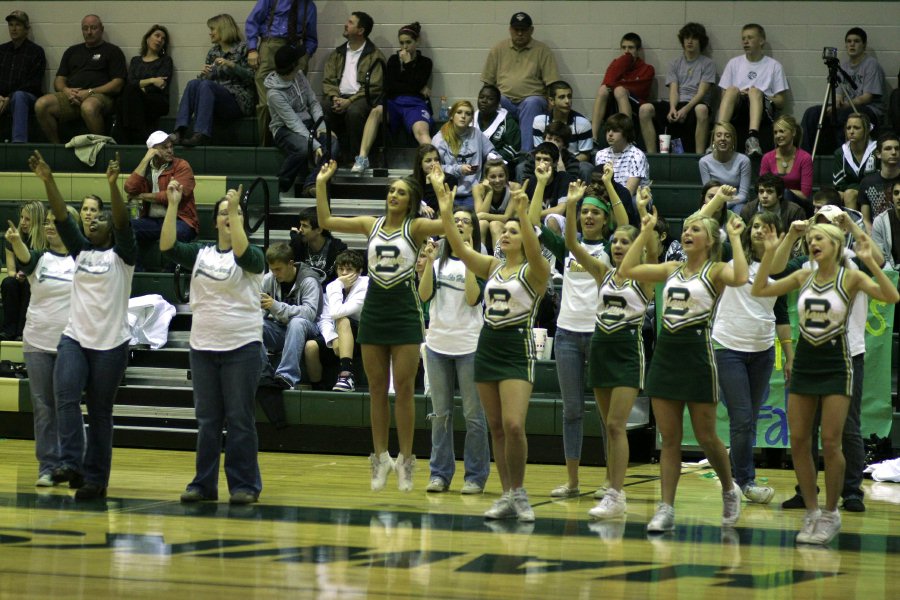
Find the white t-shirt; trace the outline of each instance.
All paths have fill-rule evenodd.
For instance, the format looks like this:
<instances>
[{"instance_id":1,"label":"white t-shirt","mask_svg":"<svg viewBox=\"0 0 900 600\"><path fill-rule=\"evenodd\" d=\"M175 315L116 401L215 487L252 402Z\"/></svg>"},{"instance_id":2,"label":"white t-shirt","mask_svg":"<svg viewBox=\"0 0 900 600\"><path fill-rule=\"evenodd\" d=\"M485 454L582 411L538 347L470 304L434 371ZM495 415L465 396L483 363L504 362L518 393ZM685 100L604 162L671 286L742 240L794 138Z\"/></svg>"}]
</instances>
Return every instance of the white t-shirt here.
<instances>
[{"instance_id":1,"label":"white t-shirt","mask_svg":"<svg viewBox=\"0 0 900 600\"><path fill-rule=\"evenodd\" d=\"M24 348L32 347L45 352L56 352L60 337L68 322L72 284L75 272L75 261L70 255L60 255L48 251L40 256L32 273L27 276L31 289L31 297L26 316L26 322L23 334Z\"/></svg>"},{"instance_id":2,"label":"white t-shirt","mask_svg":"<svg viewBox=\"0 0 900 600\"><path fill-rule=\"evenodd\" d=\"M733 86L741 90L751 87L759 88L768 98L787 90L789 86L781 64L770 56L763 56L759 62L750 62L744 54L731 59L726 66L719 83L719 88L726 89Z\"/></svg>"},{"instance_id":3,"label":"white t-shirt","mask_svg":"<svg viewBox=\"0 0 900 600\"><path fill-rule=\"evenodd\" d=\"M250 343L262 341L262 313L260 309L260 297L263 274L247 272L237 265L233 251L219 252L214 244L199 250L193 267L190 292L190 304L193 315L190 339L191 349L206 351L227 351L239 348Z\"/></svg>"},{"instance_id":4,"label":"white t-shirt","mask_svg":"<svg viewBox=\"0 0 900 600\"><path fill-rule=\"evenodd\" d=\"M352 95L357 93L360 88L360 84L358 80L358 64L365 45L364 43L358 50L351 50L348 45L346 53L344 68L339 86L340 93L344 95Z\"/></svg>"},{"instance_id":5,"label":"white t-shirt","mask_svg":"<svg viewBox=\"0 0 900 600\"><path fill-rule=\"evenodd\" d=\"M328 284L325 289L323 308L318 323L320 332L328 347L333 347L334 340L338 337L335 327L335 320L345 317L358 322L361 314L369 282L369 277L360 275L345 295L342 281L336 279Z\"/></svg>"},{"instance_id":6,"label":"white t-shirt","mask_svg":"<svg viewBox=\"0 0 900 600\"><path fill-rule=\"evenodd\" d=\"M712 337L715 342L728 349L743 352L761 352L773 346L776 332L775 317L773 310L777 297L757 297L749 293L761 263L753 261L749 266L749 281L740 287L726 287L719 301L712 328ZM771 277L767 279L771 285L774 281ZM733 265L733 260L728 263Z\"/></svg>"},{"instance_id":7,"label":"white t-shirt","mask_svg":"<svg viewBox=\"0 0 900 600\"><path fill-rule=\"evenodd\" d=\"M568 331L586 333L594 331L598 298L598 285L593 276L578 263L573 254L569 252L565 259L564 272L559 314L557 320L557 326ZM608 268L612 268L606 249L606 244L602 242L594 243L587 243L579 242L585 250L594 257L602 261Z\"/></svg>"},{"instance_id":8,"label":"white t-shirt","mask_svg":"<svg viewBox=\"0 0 900 600\"><path fill-rule=\"evenodd\" d=\"M460 259L449 257L441 268L439 259L433 263L434 280L432 297L429 306L429 328L426 335L426 346L434 352L451 356L459 356L474 353L476 349L479 335L483 324L482 307L480 303L472 307L467 303L465 297L465 286L466 268Z\"/></svg>"}]
</instances>

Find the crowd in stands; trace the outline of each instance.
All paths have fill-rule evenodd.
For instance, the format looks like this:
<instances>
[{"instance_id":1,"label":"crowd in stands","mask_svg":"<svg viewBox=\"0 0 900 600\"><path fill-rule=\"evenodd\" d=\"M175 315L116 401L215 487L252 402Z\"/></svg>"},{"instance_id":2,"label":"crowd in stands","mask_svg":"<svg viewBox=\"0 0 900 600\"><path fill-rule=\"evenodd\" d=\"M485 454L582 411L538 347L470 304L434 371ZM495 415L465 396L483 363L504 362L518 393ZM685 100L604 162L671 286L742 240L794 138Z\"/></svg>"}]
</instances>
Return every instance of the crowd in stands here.
<instances>
[{"instance_id":1,"label":"crowd in stands","mask_svg":"<svg viewBox=\"0 0 900 600\"><path fill-rule=\"evenodd\" d=\"M790 289L841 297L848 315L858 293L895 303L880 268L900 264L900 138L883 119L887 83L858 26L846 32L847 69L859 86L839 91L834 125L825 124L816 149L835 153L833 181L814 181L812 152L820 115L832 107L813 107L799 120L783 111L788 84L782 65L765 54L765 29L749 23L740 31L744 54L731 59L718 82L722 97L713 117L716 76L704 25L688 22L677 34L684 52L666 69L667 101L649 98L656 69L643 60L641 36L627 32L601 83L590 120L572 108L573 87L560 76L551 47L533 39L533 19L522 11L511 16L508 35L487 53L477 100L455 99L437 132L428 86L434 65L418 48L422 27L415 22L398 29L399 50L386 59L370 38L375 22L366 12L352 12L343 28L343 43L325 61L322 91L313 89L304 73L318 44L314 1L258 0L242 31L229 14L209 18L210 51L180 100L174 133L158 131L158 119L169 112L169 33L161 24L150 27L129 66L119 48L104 41L101 18L90 14L81 21L84 42L65 50L50 93L43 96L33 68L44 52L27 38L30 19L20 10L7 16L12 41L0 48L0 113L10 112L14 142L27 142L31 107L47 139L59 143L59 123L81 119L92 134L105 135L113 113L124 141L146 143L147 152L128 177L123 189L141 208L130 220L117 188L118 158L107 168L112 212L94 195L83 200L78 220L68 213L46 162L35 152L29 165L47 189L51 212L31 201L7 233L7 277L2 283L5 340L25 336L27 361L68 385L57 395L58 439L42 419L39 485L74 484L83 500L105 496L111 452L111 380L118 384L125 366L117 320L132 277L150 250L205 276L191 278L191 358L199 430L196 476L181 497L184 502L216 500L221 424L227 420L226 467L232 503L255 503L263 487L256 458L253 395L259 385L288 390L307 382L342 393L356 390L361 357L372 400L372 489L381 489L396 470L401 491L413 489L413 389L422 343L436 411L428 492L445 492L453 480L454 450L447 428L457 379L467 423L464 494L482 492L487 476L489 430L504 494L485 514L489 518L535 519L525 491L525 416L533 379L533 326L555 333L568 481L550 492L553 497L578 496L585 381L595 390L609 437L610 481L592 518L607 518L625 513L623 483L628 451L623 425L639 388L648 390L663 438L663 501L647 530L672 530L682 414L689 407L701 445L723 482L723 525L735 524L741 497L767 504L774 490L755 483L747 428L759 412L760 395L724 386L737 448L730 461L710 424L718 394L715 367L737 373L735 353L759 353L761 367L748 368L745 379L768 381L777 330L786 323L774 299ZM286 155L277 180L284 192L312 180L317 204L301 212L290 241L261 250L248 241L236 189L215 203L216 240L200 240L192 166L175 155L175 147L209 144L216 123L255 113L264 134ZM837 432L858 437L861 365L818 381L809 356L838 360L816 349L815 323L802 320L797 362L797 403L810 423L820 396L842 398L822 419L829 487L825 511L819 511L807 463L798 460L799 501L809 514L798 541L829 541L840 527L832 471L841 463ZM363 175L383 121L412 135L418 146L411 176L390 182L383 216L338 217L331 213L328 188L340 164ZM75 315L61 325L56 370L36 362L56 346L31 346L29 297L37 264L64 249L78 262L52 265L70 274L72 312L80 302L86 314L102 286L113 286L116 304L99 325ZM678 239L670 240L661 207L653 203L649 155L660 151L661 131L669 148L698 153L699 198ZM656 281L674 288L658 316L664 323L645 386L642 329ZM92 424L86 457L79 459L74 395L87 386ZM62 360L110 366L105 386L58 367ZM401 454L394 460L388 451L390 381ZM751 332L724 325L713 309L721 299L731 319L765 323ZM366 235L366 254L350 250L332 232ZM844 492L845 509L860 510L862 493L851 484ZM843 328L818 333L841 341L859 325L852 315ZM718 345L714 357L678 362L711 349L709 330ZM794 452L811 453L808 440L798 433ZM855 274L857 264L876 274L876 284ZM424 337L422 301L428 303L429 333ZM778 233L808 246L778 245ZM698 303L672 300L687 288ZM705 335L692 341L681 330L694 327ZM623 304L597 299L600 287ZM791 344L790 334L777 333L782 347ZM848 457L847 478L860 474ZM704 385L683 383L688 371Z\"/></svg>"}]
</instances>

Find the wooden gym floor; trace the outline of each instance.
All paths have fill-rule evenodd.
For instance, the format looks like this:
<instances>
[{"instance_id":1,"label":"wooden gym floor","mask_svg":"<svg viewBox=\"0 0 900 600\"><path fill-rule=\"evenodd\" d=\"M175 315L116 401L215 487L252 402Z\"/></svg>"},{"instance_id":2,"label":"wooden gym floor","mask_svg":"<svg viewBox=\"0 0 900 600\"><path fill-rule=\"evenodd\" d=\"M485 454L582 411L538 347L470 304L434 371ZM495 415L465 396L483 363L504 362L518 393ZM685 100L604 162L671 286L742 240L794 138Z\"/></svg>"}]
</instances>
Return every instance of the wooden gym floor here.
<instances>
[{"instance_id":1,"label":"wooden gym floor","mask_svg":"<svg viewBox=\"0 0 900 600\"><path fill-rule=\"evenodd\" d=\"M460 496L460 476L448 494L426 494L428 460L420 459L413 493L399 493L393 475L386 490L375 495L368 490L368 462L362 457L266 453L260 456L264 487L260 505L232 508L225 502L185 506L177 498L193 474L193 453L115 448L110 496L105 503L74 504L69 489L35 488L36 466L31 441L1 440L0 455L0 598L392 598L396 599L543 598L775 599L788 598L880 599L898 597L896 576L900 569L900 484L865 482L867 513L843 513L843 531L829 548L797 548L793 542L803 511L782 511L779 503L794 491L792 472L768 470L757 473L778 491L770 506L743 504L744 511L735 531L720 529L720 486L707 470L685 467L676 504L676 532L649 541L643 528L653 512L659 491L656 465L632 465L627 478L628 520L598 524L589 522L586 511L595 504L590 492L605 478L600 468L584 467L581 498L551 501L548 491L565 480L563 466L529 465L526 480L538 521L532 526L514 522L486 523L480 515L497 496L499 486L494 473L483 496ZM219 497L227 498L223 474Z\"/></svg>"}]
</instances>

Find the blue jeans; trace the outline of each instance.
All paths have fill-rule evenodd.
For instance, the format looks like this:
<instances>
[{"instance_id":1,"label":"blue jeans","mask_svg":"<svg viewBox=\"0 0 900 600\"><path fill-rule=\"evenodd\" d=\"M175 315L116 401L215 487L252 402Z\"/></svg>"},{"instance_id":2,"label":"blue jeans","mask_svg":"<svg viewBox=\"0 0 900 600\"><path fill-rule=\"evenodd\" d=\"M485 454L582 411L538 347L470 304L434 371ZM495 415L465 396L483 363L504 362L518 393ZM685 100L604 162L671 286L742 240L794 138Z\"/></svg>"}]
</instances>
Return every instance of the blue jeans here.
<instances>
[{"instance_id":1,"label":"blue jeans","mask_svg":"<svg viewBox=\"0 0 900 600\"><path fill-rule=\"evenodd\" d=\"M195 118L193 130L207 136L212 136L214 117L223 120L239 119L242 115L239 104L227 89L219 83L210 80L194 79L189 81L185 89L179 105L176 121L176 129L189 126L192 114Z\"/></svg>"},{"instance_id":2,"label":"blue jeans","mask_svg":"<svg viewBox=\"0 0 900 600\"><path fill-rule=\"evenodd\" d=\"M557 327L554 348L559 385L563 404L563 437L565 457L568 460L580 460L582 451L584 406L585 400L585 367L590 358L590 347L592 332L574 332ZM605 428L601 425L601 440L605 449Z\"/></svg>"},{"instance_id":3,"label":"blue jeans","mask_svg":"<svg viewBox=\"0 0 900 600\"><path fill-rule=\"evenodd\" d=\"M548 107L546 99L542 96L529 96L524 98L517 104L513 103L510 99L505 96L501 96L501 106L507 110L513 118L517 119L522 132L521 139L521 149L522 153L531 151L533 147L533 141L532 130L534 118L546 112Z\"/></svg>"},{"instance_id":4,"label":"blue jeans","mask_svg":"<svg viewBox=\"0 0 900 600\"><path fill-rule=\"evenodd\" d=\"M113 423L112 414L114 401L128 362L128 341L110 350L96 350L84 348L75 340L64 335L60 339L53 375L55 391L61 458L61 466L84 474L85 482L105 488L108 484L112 457ZM82 415L80 407L83 392L85 397L89 420L89 426L85 437Z\"/></svg>"},{"instance_id":5,"label":"blue jeans","mask_svg":"<svg viewBox=\"0 0 900 600\"><path fill-rule=\"evenodd\" d=\"M33 409L36 458L39 463L39 475L49 474L60 466L60 448L57 421L56 401L54 396L53 375L56 353L35 350L23 353L29 380L29 385Z\"/></svg>"},{"instance_id":6,"label":"blue jeans","mask_svg":"<svg viewBox=\"0 0 900 600\"><path fill-rule=\"evenodd\" d=\"M258 463L258 443L255 419L255 396L261 368L261 343L254 342L230 351L214 351L190 350L190 361L193 377L193 393L198 429L195 477L187 487L196 489L208 499L217 499L219 468L222 446L222 429L227 420L227 433L225 443L225 471L230 494L240 491L250 492L258 496L263 488Z\"/></svg>"},{"instance_id":7,"label":"blue jeans","mask_svg":"<svg viewBox=\"0 0 900 600\"><path fill-rule=\"evenodd\" d=\"M730 424L730 454L733 476L741 489L755 483L755 470L753 452L757 435L757 422L760 409L768 396L769 382L774 365L774 347L758 352L745 352L726 349L716 349L715 353L722 399L728 411Z\"/></svg>"},{"instance_id":8,"label":"blue jeans","mask_svg":"<svg viewBox=\"0 0 900 600\"><path fill-rule=\"evenodd\" d=\"M262 366L262 372L264 376L272 377L272 367L266 354L266 350L275 353L281 352L281 360L274 374L283 377L293 385L297 385L301 379L300 363L302 359L305 345L308 340L313 339L320 333L317 325L302 317L294 317L286 325L271 319L263 319L263 336L264 346L260 348L263 359Z\"/></svg>"},{"instance_id":9,"label":"blue jeans","mask_svg":"<svg viewBox=\"0 0 900 600\"><path fill-rule=\"evenodd\" d=\"M14 91L9 98L9 110L12 120L12 143L24 143L28 141L28 130L30 113L33 113L36 98L33 94L23 91Z\"/></svg>"},{"instance_id":10,"label":"blue jeans","mask_svg":"<svg viewBox=\"0 0 900 600\"><path fill-rule=\"evenodd\" d=\"M131 221L133 231L135 238L138 243L159 241L162 227L163 217L139 217ZM176 237L179 242L189 242L195 238L197 234L184 220L176 219Z\"/></svg>"},{"instance_id":11,"label":"blue jeans","mask_svg":"<svg viewBox=\"0 0 900 600\"><path fill-rule=\"evenodd\" d=\"M431 477L439 477L449 485L455 473L455 464L453 420L454 378L458 383L462 400L466 429L464 453L465 481L484 487L490 471L490 456L486 420L474 380L474 353L458 356L453 356L437 353L426 347L426 367L430 384L432 402L435 414L432 419L432 449L430 463Z\"/></svg>"}]
</instances>

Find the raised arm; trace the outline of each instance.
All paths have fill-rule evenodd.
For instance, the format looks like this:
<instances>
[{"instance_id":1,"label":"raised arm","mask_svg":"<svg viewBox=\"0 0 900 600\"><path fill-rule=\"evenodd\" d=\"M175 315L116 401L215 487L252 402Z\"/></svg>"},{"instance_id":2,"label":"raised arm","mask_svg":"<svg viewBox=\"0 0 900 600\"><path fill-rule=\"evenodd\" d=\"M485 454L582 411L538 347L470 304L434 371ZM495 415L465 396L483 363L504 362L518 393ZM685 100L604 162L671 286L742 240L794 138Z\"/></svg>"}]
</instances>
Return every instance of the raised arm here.
<instances>
[{"instance_id":1,"label":"raised arm","mask_svg":"<svg viewBox=\"0 0 900 600\"><path fill-rule=\"evenodd\" d=\"M789 236L785 236L780 242L775 236L766 236L764 241L765 252L751 287L751 294L755 296L766 297L781 296L794 289L799 288L803 280L809 273L809 269L801 269L784 278L769 283L770 274L780 272L773 268L777 253L786 242Z\"/></svg>"},{"instance_id":2,"label":"raised arm","mask_svg":"<svg viewBox=\"0 0 900 600\"><path fill-rule=\"evenodd\" d=\"M174 247L177 237L177 228L176 230L178 206L182 197L182 187L180 183L173 179L166 188L167 200L166 214L161 227L159 243L161 252L167 251Z\"/></svg>"},{"instance_id":3,"label":"raised arm","mask_svg":"<svg viewBox=\"0 0 900 600\"><path fill-rule=\"evenodd\" d=\"M701 207L699 213L706 217L715 218L724 207L732 203L737 192L736 188L728 185L721 185L713 199L709 202Z\"/></svg>"},{"instance_id":4,"label":"raised arm","mask_svg":"<svg viewBox=\"0 0 900 600\"><path fill-rule=\"evenodd\" d=\"M617 226L628 224L629 220L627 212L622 201L615 188L613 178L614 174L614 170L611 163L606 163L603 168L602 181L611 204L613 218ZM638 208L641 219L646 213L646 206L649 200L643 204L644 212L641 214L641 205L638 201ZM641 191L646 190L649 197L649 188L644 187Z\"/></svg>"},{"instance_id":5,"label":"raised arm","mask_svg":"<svg viewBox=\"0 0 900 600\"><path fill-rule=\"evenodd\" d=\"M8 220L8 228L5 235L5 238L12 248L12 252L7 250L6 255L8 272L11 277L15 277L17 272L15 260L22 264L28 264L31 260L31 254L28 248L23 241L17 226L10 220Z\"/></svg>"},{"instance_id":6,"label":"raised arm","mask_svg":"<svg viewBox=\"0 0 900 600\"><path fill-rule=\"evenodd\" d=\"M724 263L717 273L718 279L727 286L738 287L746 284L749 278L749 271L741 240L741 234L745 227L743 221L738 217L734 217L726 224L726 230L732 246L733 258L733 264Z\"/></svg>"},{"instance_id":7,"label":"raised arm","mask_svg":"<svg viewBox=\"0 0 900 600\"><path fill-rule=\"evenodd\" d=\"M481 253L465 244L453 220L453 204L457 188L450 189L445 185L438 195L441 217L446 235L446 241L450 244L454 254L460 258L469 270L482 279L487 279L496 265L497 259Z\"/></svg>"},{"instance_id":8,"label":"raised arm","mask_svg":"<svg viewBox=\"0 0 900 600\"><path fill-rule=\"evenodd\" d=\"M599 284L608 271L604 263L593 256L578 242L576 226L577 218L577 203L584 195L586 187L581 180L569 183L566 206L565 235L566 248L571 252L582 267L584 267Z\"/></svg>"},{"instance_id":9,"label":"raised arm","mask_svg":"<svg viewBox=\"0 0 900 600\"><path fill-rule=\"evenodd\" d=\"M887 277L876 258L875 253L877 249L868 235L863 234L857 241L856 254L874 276L874 281L865 274L859 271L851 271L855 280L856 290L862 291L874 299L893 304L897 303L900 298L900 293L895 286Z\"/></svg>"},{"instance_id":10,"label":"raised arm","mask_svg":"<svg viewBox=\"0 0 900 600\"><path fill-rule=\"evenodd\" d=\"M244 227L243 217L240 211L240 200L243 193L243 187L241 184L238 189L230 189L226 192L228 216L229 228L231 235L232 250L235 257L238 258L242 257L250 245Z\"/></svg>"},{"instance_id":11,"label":"raised arm","mask_svg":"<svg viewBox=\"0 0 900 600\"><path fill-rule=\"evenodd\" d=\"M120 172L120 160L119 153L116 152L115 158L109 162L106 173L110 189L110 199L113 227L119 231L129 225L129 214L124 200L118 186L117 182Z\"/></svg>"},{"instance_id":12,"label":"raised arm","mask_svg":"<svg viewBox=\"0 0 900 600\"><path fill-rule=\"evenodd\" d=\"M529 200L524 190L519 190L511 197L510 202L516 203L516 213L519 219L523 250L528 264L525 274L526 279L533 289L540 293L544 293L550 274L550 264L542 254L540 241L533 227L529 222Z\"/></svg>"},{"instance_id":13,"label":"raised arm","mask_svg":"<svg viewBox=\"0 0 900 600\"><path fill-rule=\"evenodd\" d=\"M641 256L650 236L656 236L655 227L657 220L656 207L651 214L646 215L642 220L641 230L639 235L629 248L618 268L618 273L625 277L643 282L662 282L677 268L678 263L670 262L659 264L641 264Z\"/></svg>"},{"instance_id":14,"label":"raised arm","mask_svg":"<svg viewBox=\"0 0 900 600\"><path fill-rule=\"evenodd\" d=\"M337 162L332 160L322 166L316 180L317 218L321 228L332 231L348 233L356 233L368 236L375 222L374 218L365 216L353 217L336 217L332 216L329 204L327 188L328 183L337 170Z\"/></svg>"},{"instance_id":15,"label":"raised arm","mask_svg":"<svg viewBox=\"0 0 900 600\"><path fill-rule=\"evenodd\" d=\"M29 169L44 183L50 207L57 222L65 221L68 217L66 204L57 186L53 176L52 171L49 166L44 160L39 151L35 150L28 160Z\"/></svg>"},{"instance_id":16,"label":"raised arm","mask_svg":"<svg viewBox=\"0 0 900 600\"><path fill-rule=\"evenodd\" d=\"M418 289L418 294L423 301L427 301L432 298L434 290L434 271L433 267L436 256L436 248L434 243L429 239L425 244L423 250L426 263L422 274L419 280Z\"/></svg>"}]
</instances>

